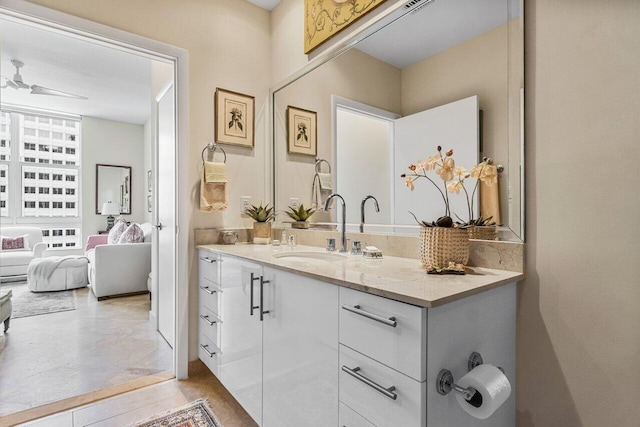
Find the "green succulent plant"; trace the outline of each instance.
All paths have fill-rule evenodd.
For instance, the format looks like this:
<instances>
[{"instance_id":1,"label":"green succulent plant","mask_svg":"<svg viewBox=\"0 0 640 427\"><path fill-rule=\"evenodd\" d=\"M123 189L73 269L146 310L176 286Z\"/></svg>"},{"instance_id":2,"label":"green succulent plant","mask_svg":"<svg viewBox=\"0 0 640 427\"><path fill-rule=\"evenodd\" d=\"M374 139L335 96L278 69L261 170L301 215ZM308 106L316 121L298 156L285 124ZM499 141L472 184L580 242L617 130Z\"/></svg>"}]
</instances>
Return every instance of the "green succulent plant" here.
<instances>
[{"instance_id":1,"label":"green succulent plant","mask_svg":"<svg viewBox=\"0 0 640 427\"><path fill-rule=\"evenodd\" d=\"M258 222L268 222L273 220L275 213L272 207L269 207L269 203L264 206L263 207L262 203L258 206L253 205L249 208L245 209L244 213L255 221Z\"/></svg>"},{"instance_id":2,"label":"green succulent plant","mask_svg":"<svg viewBox=\"0 0 640 427\"><path fill-rule=\"evenodd\" d=\"M301 203L297 209L293 206L288 207L289 211L284 212L292 219L296 221L306 221L315 213L315 209L311 208L307 209Z\"/></svg>"}]
</instances>

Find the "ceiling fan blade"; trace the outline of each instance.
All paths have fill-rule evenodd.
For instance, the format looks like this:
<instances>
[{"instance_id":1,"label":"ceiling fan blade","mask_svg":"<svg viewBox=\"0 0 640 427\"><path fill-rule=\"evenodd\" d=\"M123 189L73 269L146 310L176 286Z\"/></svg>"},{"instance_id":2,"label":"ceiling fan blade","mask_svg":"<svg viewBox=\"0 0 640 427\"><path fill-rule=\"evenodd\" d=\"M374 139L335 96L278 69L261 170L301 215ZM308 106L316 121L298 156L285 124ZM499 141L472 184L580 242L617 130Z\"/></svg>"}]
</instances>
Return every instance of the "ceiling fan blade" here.
<instances>
[{"instance_id":1,"label":"ceiling fan blade","mask_svg":"<svg viewBox=\"0 0 640 427\"><path fill-rule=\"evenodd\" d=\"M54 96L64 97L82 100L88 100L88 98L83 96L68 93L44 87L37 85L33 85L29 88L31 88L31 94L47 95Z\"/></svg>"},{"instance_id":2,"label":"ceiling fan blade","mask_svg":"<svg viewBox=\"0 0 640 427\"><path fill-rule=\"evenodd\" d=\"M10 79L3 75L1 77L5 79L6 83L2 88L10 87L10 88L18 90L16 89L20 88Z\"/></svg>"}]
</instances>

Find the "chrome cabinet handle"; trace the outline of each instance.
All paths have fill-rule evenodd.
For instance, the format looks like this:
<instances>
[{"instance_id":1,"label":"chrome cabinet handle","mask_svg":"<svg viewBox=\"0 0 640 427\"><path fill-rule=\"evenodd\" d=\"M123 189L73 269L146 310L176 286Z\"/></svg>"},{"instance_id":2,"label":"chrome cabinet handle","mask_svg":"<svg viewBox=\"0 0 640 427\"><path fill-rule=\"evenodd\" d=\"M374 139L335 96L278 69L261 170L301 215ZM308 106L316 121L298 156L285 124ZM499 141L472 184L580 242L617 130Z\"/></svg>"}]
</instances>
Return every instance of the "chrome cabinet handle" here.
<instances>
[{"instance_id":1,"label":"chrome cabinet handle","mask_svg":"<svg viewBox=\"0 0 640 427\"><path fill-rule=\"evenodd\" d=\"M254 309L258 309L260 307L258 306L254 306L254 289L253 285L254 281L259 280L261 279L258 277L254 277L254 273L251 273L250 276L250 315L253 316L253 313Z\"/></svg>"},{"instance_id":2,"label":"chrome cabinet handle","mask_svg":"<svg viewBox=\"0 0 640 427\"><path fill-rule=\"evenodd\" d=\"M218 321L213 321L209 320L209 316L207 315L200 315L199 317L209 324L211 326L215 325L217 322Z\"/></svg>"},{"instance_id":3,"label":"chrome cabinet handle","mask_svg":"<svg viewBox=\"0 0 640 427\"><path fill-rule=\"evenodd\" d=\"M215 259L211 259L207 257L202 258L202 257L199 259L208 263L214 263L218 261Z\"/></svg>"},{"instance_id":4,"label":"chrome cabinet handle","mask_svg":"<svg viewBox=\"0 0 640 427\"><path fill-rule=\"evenodd\" d=\"M271 282L268 280L264 280L264 276L260 276L260 294L259 303L260 321L264 321L264 314L267 314L271 311L267 310L263 310L264 306L264 284L268 284Z\"/></svg>"},{"instance_id":5,"label":"chrome cabinet handle","mask_svg":"<svg viewBox=\"0 0 640 427\"><path fill-rule=\"evenodd\" d=\"M385 388L368 378L359 373L361 369L360 367L350 368L344 365L340 368L345 372L364 383L381 393L387 397L393 400L397 400L397 394L393 393L397 387L393 386Z\"/></svg>"},{"instance_id":6,"label":"chrome cabinet handle","mask_svg":"<svg viewBox=\"0 0 640 427\"><path fill-rule=\"evenodd\" d=\"M387 318L365 311L361 309L360 305L351 306L347 305L342 305L342 309L346 310L353 313L366 317L373 320L387 325L395 328L397 326L397 322L395 317L391 317Z\"/></svg>"},{"instance_id":7,"label":"chrome cabinet handle","mask_svg":"<svg viewBox=\"0 0 640 427\"><path fill-rule=\"evenodd\" d=\"M208 286L200 286L200 289L204 290L206 292L211 295L217 292L218 291L210 289Z\"/></svg>"},{"instance_id":8,"label":"chrome cabinet handle","mask_svg":"<svg viewBox=\"0 0 640 427\"><path fill-rule=\"evenodd\" d=\"M200 347L210 356L208 357L212 357L217 353L215 352L210 352L208 349L208 344L200 344Z\"/></svg>"}]
</instances>

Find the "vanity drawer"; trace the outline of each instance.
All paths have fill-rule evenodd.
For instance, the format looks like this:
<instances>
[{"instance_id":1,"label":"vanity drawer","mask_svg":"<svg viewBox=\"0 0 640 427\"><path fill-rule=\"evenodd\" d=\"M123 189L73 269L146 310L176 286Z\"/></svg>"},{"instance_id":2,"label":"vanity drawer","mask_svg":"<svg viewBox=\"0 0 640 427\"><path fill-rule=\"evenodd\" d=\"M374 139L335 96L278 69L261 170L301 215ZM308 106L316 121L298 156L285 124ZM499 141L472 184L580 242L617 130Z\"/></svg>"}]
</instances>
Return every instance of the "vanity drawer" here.
<instances>
[{"instance_id":1,"label":"vanity drawer","mask_svg":"<svg viewBox=\"0 0 640 427\"><path fill-rule=\"evenodd\" d=\"M340 359L339 400L370 422L379 427L423 427L426 423L426 382L419 382L378 362L340 344Z\"/></svg>"},{"instance_id":2,"label":"vanity drawer","mask_svg":"<svg viewBox=\"0 0 640 427\"><path fill-rule=\"evenodd\" d=\"M340 305L339 342L419 381L426 381L427 327L426 329L427 310L423 308L342 287L340 287Z\"/></svg>"},{"instance_id":3,"label":"vanity drawer","mask_svg":"<svg viewBox=\"0 0 640 427\"><path fill-rule=\"evenodd\" d=\"M360 415L344 404L340 401L339 408L339 426L342 427L376 427Z\"/></svg>"},{"instance_id":4,"label":"vanity drawer","mask_svg":"<svg viewBox=\"0 0 640 427\"><path fill-rule=\"evenodd\" d=\"M198 349L198 354L199 358L211 371L214 375L218 376L219 370L219 355L220 351L216 345L204 335L201 333L199 334Z\"/></svg>"},{"instance_id":5,"label":"vanity drawer","mask_svg":"<svg viewBox=\"0 0 640 427\"><path fill-rule=\"evenodd\" d=\"M201 305L199 311L199 334L204 336L208 339L214 344L219 345L220 341L218 339L218 333L221 322L217 315L205 307Z\"/></svg>"},{"instance_id":6,"label":"vanity drawer","mask_svg":"<svg viewBox=\"0 0 640 427\"><path fill-rule=\"evenodd\" d=\"M204 278L216 284L220 283L219 275L220 267L219 269L220 260L220 256L215 253L203 250L199 250L199 279L200 283Z\"/></svg>"},{"instance_id":7,"label":"vanity drawer","mask_svg":"<svg viewBox=\"0 0 640 427\"><path fill-rule=\"evenodd\" d=\"M219 286L205 279L199 281L199 288L198 292L199 298L199 305L206 308L218 316L220 312L219 307L220 298L222 291Z\"/></svg>"}]
</instances>

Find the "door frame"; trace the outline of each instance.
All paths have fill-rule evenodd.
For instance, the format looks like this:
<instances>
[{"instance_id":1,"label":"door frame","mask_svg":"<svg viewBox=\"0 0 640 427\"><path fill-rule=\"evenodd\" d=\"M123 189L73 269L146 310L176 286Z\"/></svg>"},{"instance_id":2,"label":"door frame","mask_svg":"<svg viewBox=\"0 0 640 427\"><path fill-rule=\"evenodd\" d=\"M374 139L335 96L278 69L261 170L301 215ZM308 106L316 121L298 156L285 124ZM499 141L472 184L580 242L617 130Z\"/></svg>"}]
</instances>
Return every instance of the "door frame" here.
<instances>
[{"instance_id":1,"label":"door frame","mask_svg":"<svg viewBox=\"0 0 640 427\"><path fill-rule=\"evenodd\" d=\"M131 33L21 0L0 0L0 15L46 27L51 31L63 33L67 36L88 39L95 43L131 52L143 56L173 64L174 72L176 121L175 126L175 141L176 199L175 215L176 221L175 260L188 258L189 203L189 189L187 176L188 130L188 54L186 50ZM188 312L188 263L176 263L174 282L175 302L174 311L175 345L173 351L174 362L173 366L174 374L177 379L188 379L189 343Z\"/></svg>"}]
</instances>

